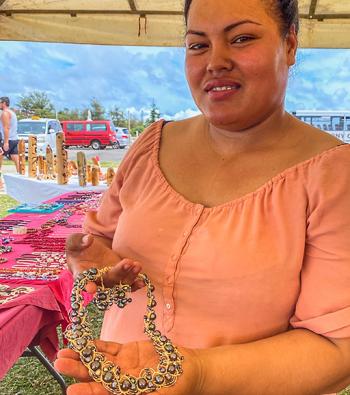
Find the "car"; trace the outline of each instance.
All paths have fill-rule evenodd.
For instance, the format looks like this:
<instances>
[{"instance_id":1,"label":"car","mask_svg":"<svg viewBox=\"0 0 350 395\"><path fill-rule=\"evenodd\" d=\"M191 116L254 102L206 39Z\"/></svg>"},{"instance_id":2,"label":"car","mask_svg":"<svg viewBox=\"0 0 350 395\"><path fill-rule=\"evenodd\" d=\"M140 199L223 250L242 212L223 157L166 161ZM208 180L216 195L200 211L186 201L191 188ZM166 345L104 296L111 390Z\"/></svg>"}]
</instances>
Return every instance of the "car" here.
<instances>
[{"instance_id":1,"label":"car","mask_svg":"<svg viewBox=\"0 0 350 395\"><path fill-rule=\"evenodd\" d=\"M131 142L130 133L128 129L123 127L115 127L119 148L121 148L123 149L129 146Z\"/></svg>"},{"instance_id":2,"label":"car","mask_svg":"<svg viewBox=\"0 0 350 395\"><path fill-rule=\"evenodd\" d=\"M26 152L28 149L28 137L31 135L35 135L37 138L37 154L40 155L46 156L46 148L49 144L54 152L56 151L56 134L59 132L63 132L61 126L60 122L56 119L47 118L31 117L33 118L22 119L18 121L18 135L20 139L24 139L26 143Z\"/></svg>"},{"instance_id":3,"label":"car","mask_svg":"<svg viewBox=\"0 0 350 395\"><path fill-rule=\"evenodd\" d=\"M118 148L119 145L115 128L113 122L109 120L68 120L60 122L65 136L65 146L68 147L75 146L86 147L90 147L95 150L104 149L108 146Z\"/></svg>"}]
</instances>

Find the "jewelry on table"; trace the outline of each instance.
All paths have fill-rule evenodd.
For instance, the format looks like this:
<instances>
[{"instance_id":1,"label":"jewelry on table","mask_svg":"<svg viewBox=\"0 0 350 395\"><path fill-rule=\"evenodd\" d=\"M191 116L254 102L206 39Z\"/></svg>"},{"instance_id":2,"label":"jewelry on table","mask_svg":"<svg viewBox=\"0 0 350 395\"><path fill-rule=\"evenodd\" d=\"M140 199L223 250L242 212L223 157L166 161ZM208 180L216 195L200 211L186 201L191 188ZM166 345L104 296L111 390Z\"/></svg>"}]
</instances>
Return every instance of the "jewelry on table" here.
<instances>
[{"instance_id":1,"label":"jewelry on table","mask_svg":"<svg viewBox=\"0 0 350 395\"><path fill-rule=\"evenodd\" d=\"M8 302L23 294L26 294L31 292L35 290L34 288L30 287L22 287L10 288L10 287L6 285L0 284L0 305Z\"/></svg>"},{"instance_id":2,"label":"jewelry on table","mask_svg":"<svg viewBox=\"0 0 350 395\"><path fill-rule=\"evenodd\" d=\"M107 360L103 353L98 351L94 343L90 326L87 320L87 311L82 294L87 282L101 280L101 285L97 290L94 302L100 310L106 310L115 303L118 307L122 308L132 301L126 294L131 291L131 286L120 284L110 288L104 288L102 276L112 268L108 267L100 270L93 268L79 274L74 282L71 298L71 307L70 318L71 322L67 328L65 335L69 343L69 347L78 353L82 362L87 368L90 376L94 381L99 382L110 392L117 395L135 395L154 392L158 389L174 385L181 374L183 357L178 350L167 337L162 335L156 328L155 322L156 316L154 309L156 302L153 294L154 288L147 276L142 273L138 275L138 279L142 280L146 286L147 292L147 309L144 319L144 331L152 342L159 357L159 362L157 368L143 368L138 378L127 373L122 373L120 367Z\"/></svg>"}]
</instances>

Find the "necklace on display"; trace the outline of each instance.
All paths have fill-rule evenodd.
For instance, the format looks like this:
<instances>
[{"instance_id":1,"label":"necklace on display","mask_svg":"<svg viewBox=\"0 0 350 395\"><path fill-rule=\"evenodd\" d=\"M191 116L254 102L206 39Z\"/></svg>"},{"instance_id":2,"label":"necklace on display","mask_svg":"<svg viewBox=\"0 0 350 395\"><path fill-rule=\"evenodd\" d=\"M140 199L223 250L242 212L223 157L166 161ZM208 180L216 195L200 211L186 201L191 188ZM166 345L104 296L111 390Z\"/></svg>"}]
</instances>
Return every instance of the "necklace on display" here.
<instances>
[{"instance_id":1,"label":"necklace on display","mask_svg":"<svg viewBox=\"0 0 350 395\"><path fill-rule=\"evenodd\" d=\"M87 368L90 376L94 381L102 383L105 389L113 394L120 395L135 395L154 392L158 389L174 385L181 374L183 357L178 350L167 337L162 335L156 328L155 322L156 316L154 309L156 302L153 293L155 288L145 274L139 274L137 278L144 282L147 290L147 309L144 319L144 331L152 342L159 357L159 362L157 368L143 368L138 377L126 373L122 373L120 367L107 360L104 354L98 351L94 343L91 329L87 319L87 309L84 305L84 299L82 293L87 283L101 280L101 285L98 289L94 299L94 302L100 310L106 310L115 303L121 309L132 301L126 294L132 290L129 285L120 284L111 288L104 288L102 275L112 269L108 267L100 270L93 268L78 275L74 283L71 298L71 307L70 318L71 322L67 328L65 335L69 343L69 347L78 353L81 361Z\"/></svg>"}]
</instances>

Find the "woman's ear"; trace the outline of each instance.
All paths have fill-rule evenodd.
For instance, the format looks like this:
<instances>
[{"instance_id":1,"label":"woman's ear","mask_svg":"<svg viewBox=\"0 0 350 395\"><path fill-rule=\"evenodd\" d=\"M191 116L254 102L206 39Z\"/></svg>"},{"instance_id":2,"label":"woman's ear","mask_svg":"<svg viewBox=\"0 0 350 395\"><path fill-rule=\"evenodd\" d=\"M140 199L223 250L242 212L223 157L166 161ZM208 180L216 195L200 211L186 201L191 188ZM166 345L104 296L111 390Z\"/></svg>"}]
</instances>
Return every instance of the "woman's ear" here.
<instances>
[{"instance_id":1,"label":"woman's ear","mask_svg":"<svg viewBox=\"0 0 350 395\"><path fill-rule=\"evenodd\" d=\"M286 37L287 60L289 67L294 65L296 60L296 54L298 46L298 39L295 25L293 24L290 29Z\"/></svg>"}]
</instances>

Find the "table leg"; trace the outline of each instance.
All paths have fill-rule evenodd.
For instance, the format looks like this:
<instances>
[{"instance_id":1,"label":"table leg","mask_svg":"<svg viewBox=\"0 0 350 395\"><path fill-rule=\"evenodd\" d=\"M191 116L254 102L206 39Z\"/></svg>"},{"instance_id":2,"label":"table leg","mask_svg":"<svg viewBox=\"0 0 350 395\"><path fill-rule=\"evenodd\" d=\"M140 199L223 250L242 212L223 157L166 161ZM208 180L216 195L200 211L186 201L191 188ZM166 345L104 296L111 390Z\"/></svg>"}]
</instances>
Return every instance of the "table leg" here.
<instances>
[{"instance_id":1,"label":"table leg","mask_svg":"<svg viewBox=\"0 0 350 395\"><path fill-rule=\"evenodd\" d=\"M62 376L56 371L51 363L39 349L38 347L34 346L29 346L26 351L25 350L21 357L36 357L40 362L48 371L51 375L59 384L61 388L62 392L63 395L66 395L66 392L67 386Z\"/></svg>"}]
</instances>

